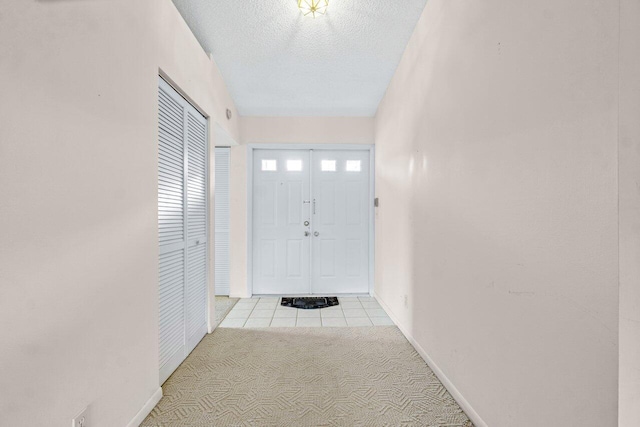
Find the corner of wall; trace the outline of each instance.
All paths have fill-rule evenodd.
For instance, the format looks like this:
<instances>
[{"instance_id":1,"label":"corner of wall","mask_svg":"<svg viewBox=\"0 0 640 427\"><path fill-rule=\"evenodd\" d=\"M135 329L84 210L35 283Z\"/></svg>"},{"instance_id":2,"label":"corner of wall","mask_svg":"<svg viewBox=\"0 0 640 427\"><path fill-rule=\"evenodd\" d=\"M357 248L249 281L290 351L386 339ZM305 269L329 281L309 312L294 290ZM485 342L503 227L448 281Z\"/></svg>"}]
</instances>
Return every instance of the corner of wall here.
<instances>
[{"instance_id":1,"label":"corner of wall","mask_svg":"<svg viewBox=\"0 0 640 427\"><path fill-rule=\"evenodd\" d=\"M409 331L400 321L387 304L373 292L374 297L407 339L421 357L438 378L443 385L473 423L475 427L488 427L488 425L473 408L453 383L444 373L433 360L422 346L417 342Z\"/></svg>"},{"instance_id":2,"label":"corner of wall","mask_svg":"<svg viewBox=\"0 0 640 427\"><path fill-rule=\"evenodd\" d=\"M163 396L163 392L161 387L159 387L154 393L147 401L137 414L133 418L127 425L127 427L138 427L150 413Z\"/></svg>"}]
</instances>

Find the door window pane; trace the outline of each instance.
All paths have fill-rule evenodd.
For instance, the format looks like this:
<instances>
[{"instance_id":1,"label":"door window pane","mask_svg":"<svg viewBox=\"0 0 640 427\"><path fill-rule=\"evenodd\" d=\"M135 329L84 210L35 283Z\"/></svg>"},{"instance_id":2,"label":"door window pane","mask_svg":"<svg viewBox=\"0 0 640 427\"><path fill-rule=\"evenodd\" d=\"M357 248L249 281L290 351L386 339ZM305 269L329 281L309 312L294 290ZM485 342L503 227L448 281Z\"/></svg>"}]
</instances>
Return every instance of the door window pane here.
<instances>
[{"instance_id":1,"label":"door window pane","mask_svg":"<svg viewBox=\"0 0 640 427\"><path fill-rule=\"evenodd\" d=\"M302 160L287 160L287 171L292 171L297 172L302 171Z\"/></svg>"},{"instance_id":2,"label":"door window pane","mask_svg":"<svg viewBox=\"0 0 640 427\"><path fill-rule=\"evenodd\" d=\"M335 172L336 170L336 160L322 160L321 163L321 170L324 172Z\"/></svg>"},{"instance_id":3,"label":"door window pane","mask_svg":"<svg viewBox=\"0 0 640 427\"><path fill-rule=\"evenodd\" d=\"M263 159L261 162L261 170L264 171L277 171L277 161L274 159Z\"/></svg>"},{"instance_id":4,"label":"door window pane","mask_svg":"<svg viewBox=\"0 0 640 427\"><path fill-rule=\"evenodd\" d=\"M361 161L359 160L347 160L346 163L346 171L349 172L360 172L361 170Z\"/></svg>"}]
</instances>

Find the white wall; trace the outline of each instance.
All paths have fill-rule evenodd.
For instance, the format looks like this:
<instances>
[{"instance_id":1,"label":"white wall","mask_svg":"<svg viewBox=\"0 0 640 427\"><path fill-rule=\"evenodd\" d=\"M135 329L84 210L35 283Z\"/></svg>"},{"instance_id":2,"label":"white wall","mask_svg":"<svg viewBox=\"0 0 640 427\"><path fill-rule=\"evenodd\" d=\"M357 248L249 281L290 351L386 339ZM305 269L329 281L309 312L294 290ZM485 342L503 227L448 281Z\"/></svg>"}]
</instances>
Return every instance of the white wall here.
<instances>
[{"instance_id":1,"label":"white wall","mask_svg":"<svg viewBox=\"0 0 640 427\"><path fill-rule=\"evenodd\" d=\"M618 320L617 210L618 4L615 0L546 0L531 2L435 0L429 1L376 116L376 182L380 205L377 213L376 246L376 294L484 422L491 427L588 426L615 426L617 421Z\"/></svg>"},{"instance_id":2,"label":"white wall","mask_svg":"<svg viewBox=\"0 0 640 427\"><path fill-rule=\"evenodd\" d=\"M619 149L619 183L620 283L620 301L619 324L620 353L619 366L619 427L636 427L640 419L640 193L637 188L640 183L640 78L640 3L636 0L621 0L620 57L620 126Z\"/></svg>"},{"instance_id":3,"label":"white wall","mask_svg":"<svg viewBox=\"0 0 640 427\"><path fill-rule=\"evenodd\" d=\"M230 295L237 297L246 297L250 296L247 284L247 166L248 144L268 143L315 144L333 143L356 144L373 144L373 118L347 117L242 117L240 122L241 134L240 145L232 147L230 155L231 171L231 205L230 209L231 245L230 251L231 261L231 272Z\"/></svg>"},{"instance_id":4,"label":"white wall","mask_svg":"<svg viewBox=\"0 0 640 427\"><path fill-rule=\"evenodd\" d=\"M212 119L219 120L231 135L239 136L237 120L227 121L223 114L227 107L236 111L217 70L200 47L169 0L5 1L0 9L0 74L3 84L0 105L0 318L2 344L0 348L0 426L67 426L79 410L91 404L92 427L125 426L158 389L157 234L157 79L159 68Z\"/></svg>"}]
</instances>

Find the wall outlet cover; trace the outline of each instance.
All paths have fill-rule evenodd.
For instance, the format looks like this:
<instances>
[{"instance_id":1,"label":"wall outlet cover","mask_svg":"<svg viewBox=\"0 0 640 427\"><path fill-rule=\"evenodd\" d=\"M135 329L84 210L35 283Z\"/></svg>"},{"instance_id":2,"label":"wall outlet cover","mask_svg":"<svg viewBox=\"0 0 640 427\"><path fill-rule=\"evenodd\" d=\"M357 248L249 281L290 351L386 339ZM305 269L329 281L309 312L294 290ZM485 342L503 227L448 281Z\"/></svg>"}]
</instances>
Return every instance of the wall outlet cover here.
<instances>
[{"instance_id":1,"label":"wall outlet cover","mask_svg":"<svg viewBox=\"0 0 640 427\"><path fill-rule=\"evenodd\" d=\"M72 421L72 427L92 427L89 417L89 407L84 408L79 414L74 417Z\"/></svg>"}]
</instances>

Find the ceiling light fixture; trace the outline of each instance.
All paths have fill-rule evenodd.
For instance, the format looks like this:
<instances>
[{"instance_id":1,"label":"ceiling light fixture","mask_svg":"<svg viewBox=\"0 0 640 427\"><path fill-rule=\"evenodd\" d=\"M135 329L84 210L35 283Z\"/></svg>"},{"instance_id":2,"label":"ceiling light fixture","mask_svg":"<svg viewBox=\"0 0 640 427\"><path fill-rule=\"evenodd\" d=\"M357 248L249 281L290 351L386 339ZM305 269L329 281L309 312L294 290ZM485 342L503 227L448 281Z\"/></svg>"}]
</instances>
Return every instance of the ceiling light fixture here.
<instances>
[{"instance_id":1,"label":"ceiling light fixture","mask_svg":"<svg viewBox=\"0 0 640 427\"><path fill-rule=\"evenodd\" d=\"M311 15L314 19L316 16L316 14L321 15L325 14L330 0L298 0L298 7L302 12L304 16Z\"/></svg>"}]
</instances>

